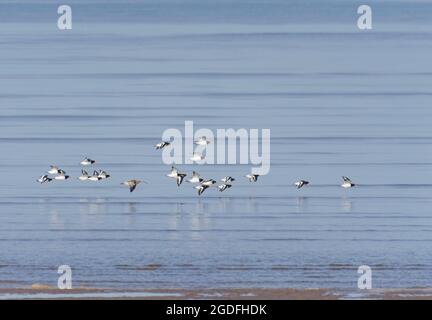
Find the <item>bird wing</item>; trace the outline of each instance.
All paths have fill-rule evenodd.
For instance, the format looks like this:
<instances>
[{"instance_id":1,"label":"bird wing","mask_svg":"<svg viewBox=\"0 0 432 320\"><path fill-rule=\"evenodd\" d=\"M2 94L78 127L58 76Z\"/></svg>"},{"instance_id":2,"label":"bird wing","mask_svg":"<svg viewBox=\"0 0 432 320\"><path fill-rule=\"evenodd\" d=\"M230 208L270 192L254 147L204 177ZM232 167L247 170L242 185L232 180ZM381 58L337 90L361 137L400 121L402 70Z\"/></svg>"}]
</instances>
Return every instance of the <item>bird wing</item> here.
<instances>
[{"instance_id":1,"label":"bird wing","mask_svg":"<svg viewBox=\"0 0 432 320\"><path fill-rule=\"evenodd\" d=\"M177 185L180 186L183 181L183 180L185 176L184 174L179 174L177 177Z\"/></svg>"},{"instance_id":2,"label":"bird wing","mask_svg":"<svg viewBox=\"0 0 432 320\"><path fill-rule=\"evenodd\" d=\"M202 184L198 191L198 195L201 195L205 190L206 188L207 190L207 186L203 185Z\"/></svg>"},{"instance_id":3,"label":"bird wing","mask_svg":"<svg viewBox=\"0 0 432 320\"><path fill-rule=\"evenodd\" d=\"M131 192L132 192L136 189L137 185L138 184L133 183L129 185L130 191Z\"/></svg>"}]
</instances>

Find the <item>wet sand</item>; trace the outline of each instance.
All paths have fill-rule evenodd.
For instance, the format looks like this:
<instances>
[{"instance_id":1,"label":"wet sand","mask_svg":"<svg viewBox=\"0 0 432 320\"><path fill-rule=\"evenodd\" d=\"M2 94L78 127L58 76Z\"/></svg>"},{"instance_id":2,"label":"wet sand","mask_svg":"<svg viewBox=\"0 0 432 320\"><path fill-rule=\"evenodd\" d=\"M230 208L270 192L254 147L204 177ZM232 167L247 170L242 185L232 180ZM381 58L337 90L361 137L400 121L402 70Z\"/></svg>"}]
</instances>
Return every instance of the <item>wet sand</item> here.
<instances>
[{"instance_id":1,"label":"wet sand","mask_svg":"<svg viewBox=\"0 0 432 320\"><path fill-rule=\"evenodd\" d=\"M389 300L432 300L432 288L386 289L356 290L320 289L316 288L304 289L296 289L292 288L278 289L257 288L245 289L196 289L192 290L180 289L144 289L140 290L134 289L128 290L108 289L86 288L79 288L67 290L62 290L44 285L34 285L30 288L0 289L0 300L18 299L67 300L83 299L98 300L104 299L113 300L120 300L124 299L131 300L358 300L366 299Z\"/></svg>"}]
</instances>

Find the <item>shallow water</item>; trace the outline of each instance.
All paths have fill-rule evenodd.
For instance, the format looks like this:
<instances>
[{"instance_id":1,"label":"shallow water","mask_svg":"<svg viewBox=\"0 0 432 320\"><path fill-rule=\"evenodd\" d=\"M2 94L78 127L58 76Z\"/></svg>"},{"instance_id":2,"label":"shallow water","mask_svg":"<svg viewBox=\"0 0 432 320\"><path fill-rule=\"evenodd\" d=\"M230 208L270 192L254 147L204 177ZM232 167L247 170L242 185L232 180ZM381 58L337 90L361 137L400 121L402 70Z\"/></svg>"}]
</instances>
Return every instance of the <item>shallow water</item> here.
<instances>
[{"instance_id":1,"label":"shallow water","mask_svg":"<svg viewBox=\"0 0 432 320\"><path fill-rule=\"evenodd\" d=\"M430 21L424 18L432 6L425 2L390 2L379 8L372 33L356 31L355 3L334 1L332 8L313 11L318 2L310 1L293 8L279 1L253 9L249 1L240 1L237 9L229 6L229 0L216 11L206 2L201 7L193 0L176 15L170 0L158 6L132 1L129 12L118 11L113 1L102 1L104 8L71 1L74 11L74 30L65 33L56 30L56 7L41 1L29 3L20 0L17 5L2 4L0 12L0 273L0 287L17 287L34 283L57 284L57 267L66 263L72 267L74 286L130 288L309 287L356 288L358 265L372 266L374 287L431 286L432 276L431 244L432 240L431 195L432 187L431 78L432 31ZM179 187L164 175L170 170L153 147L167 127L183 130L184 120L193 120L196 128L271 128L271 172L253 185L241 177L249 172L250 165L210 166L178 166L187 171L197 170L207 177L220 178L228 174L238 178L234 187L223 193L209 189L200 199L188 182ZM99 166L112 174L112 178L97 184L76 181L83 156L95 157ZM34 180L55 163L75 177L70 181L39 185ZM127 178L142 178L150 182L131 194L119 184ZM357 182L359 187L348 191L339 187L342 174ZM291 184L299 178L310 180L312 185L297 191ZM297 7L304 20L293 13Z\"/></svg>"}]
</instances>

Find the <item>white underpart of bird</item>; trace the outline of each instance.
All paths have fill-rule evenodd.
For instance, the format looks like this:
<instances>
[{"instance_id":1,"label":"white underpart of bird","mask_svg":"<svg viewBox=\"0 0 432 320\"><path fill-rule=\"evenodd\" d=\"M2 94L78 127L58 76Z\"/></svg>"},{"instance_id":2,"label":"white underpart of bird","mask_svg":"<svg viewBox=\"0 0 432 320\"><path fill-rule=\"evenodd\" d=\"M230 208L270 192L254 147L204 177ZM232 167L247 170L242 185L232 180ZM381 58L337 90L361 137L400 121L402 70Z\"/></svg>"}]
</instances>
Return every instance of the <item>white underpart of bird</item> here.
<instances>
[{"instance_id":1,"label":"white underpart of bird","mask_svg":"<svg viewBox=\"0 0 432 320\"><path fill-rule=\"evenodd\" d=\"M302 188L304 186L309 184L309 182L305 180L300 180L294 183L296 184L294 184L297 188L298 189Z\"/></svg>"},{"instance_id":2,"label":"white underpart of bird","mask_svg":"<svg viewBox=\"0 0 432 320\"><path fill-rule=\"evenodd\" d=\"M49 175L42 175L37 181L42 184L45 183L52 181L52 179L47 176Z\"/></svg>"},{"instance_id":3,"label":"white underpart of bird","mask_svg":"<svg viewBox=\"0 0 432 320\"><path fill-rule=\"evenodd\" d=\"M249 179L250 182L256 182L258 179L259 175L257 174L249 174L245 176L245 177Z\"/></svg>"},{"instance_id":4,"label":"white underpart of bird","mask_svg":"<svg viewBox=\"0 0 432 320\"><path fill-rule=\"evenodd\" d=\"M178 172L177 168L176 168L173 166L172 165L171 172L168 174L167 175L168 177L177 179Z\"/></svg>"},{"instance_id":5,"label":"white underpart of bird","mask_svg":"<svg viewBox=\"0 0 432 320\"><path fill-rule=\"evenodd\" d=\"M80 177L78 177L79 180L84 181L88 180L89 178L89 173L88 175L87 171L83 170L81 171L82 173Z\"/></svg>"},{"instance_id":6,"label":"white underpart of bird","mask_svg":"<svg viewBox=\"0 0 432 320\"><path fill-rule=\"evenodd\" d=\"M188 182L193 183L200 183L205 179L201 178L200 174L194 171L193 172L191 177L188 181Z\"/></svg>"},{"instance_id":7,"label":"white underpart of bird","mask_svg":"<svg viewBox=\"0 0 432 320\"><path fill-rule=\"evenodd\" d=\"M355 186L355 185L348 177L344 176L342 178L344 182L343 183L341 186L341 187L346 188L350 188Z\"/></svg>"},{"instance_id":8,"label":"white underpart of bird","mask_svg":"<svg viewBox=\"0 0 432 320\"><path fill-rule=\"evenodd\" d=\"M56 166L50 166L50 168L47 172L47 173L52 174L58 174L60 169Z\"/></svg>"},{"instance_id":9,"label":"white underpart of bird","mask_svg":"<svg viewBox=\"0 0 432 320\"><path fill-rule=\"evenodd\" d=\"M155 145L156 149L159 150L164 148L169 145L170 145L170 142L163 141Z\"/></svg>"},{"instance_id":10,"label":"white underpart of bird","mask_svg":"<svg viewBox=\"0 0 432 320\"><path fill-rule=\"evenodd\" d=\"M85 158L83 158L85 159L81 161L80 164L84 166L88 166L93 164L97 161L91 159L87 157Z\"/></svg>"},{"instance_id":11,"label":"white underpart of bird","mask_svg":"<svg viewBox=\"0 0 432 320\"><path fill-rule=\"evenodd\" d=\"M195 144L203 146L204 145L210 144L210 141L208 140L207 139L205 136L201 136L203 137L197 138L199 139L195 141Z\"/></svg>"},{"instance_id":12,"label":"white underpart of bird","mask_svg":"<svg viewBox=\"0 0 432 320\"><path fill-rule=\"evenodd\" d=\"M70 177L67 175L66 175L64 171L58 174L58 175L53 178L56 180L66 180Z\"/></svg>"},{"instance_id":13,"label":"white underpart of bird","mask_svg":"<svg viewBox=\"0 0 432 320\"><path fill-rule=\"evenodd\" d=\"M197 162L201 161L205 159L205 157L201 154L194 152L191 158L189 159L195 162Z\"/></svg>"},{"instance_id":14,"label":"white underpart of bird","mask_svg":"<svg viewBox=\"0 0 432 320\"><path fill-rule=\"evenodd\" d=\"M226 190L227 189L232 187L232 185L227 183L225 183L223 184L218 186L219 191L222 192Z\"/></svg>"},{"instance_id":15,"label":"white underpart of bird","mask_svg":"<svg viewBox=\"0 0 432 320\"><path fill-rule=\"evenodd\" d=\"M224 184L235 181L235 180L234 178L230 176L227 176L221 179L221 180Z\"/></svg>"},{"instance_id":16,"label":"white underpart of bird","mask_svg":"<svg viewBox=\"0 0 432 320\"><path fill-rule=\"evenodd\" d=\"M129 187L130 192L133 192L139 184L144 182L145 184L145 181L133 179L134 180L129 180L122 183L122 185L125 185Z\"/></svg>"},{"instance_id":17,"label":"white underpart of bird","mask_svg":"<svg viewBox=\"0 0 432 320\"><path fill-rule=\"evenodd\" d=\"M209 179L204 181L200 184L208 187L209 187L213 186L216 182L216 181L212 179Z\"/></svg>"}]
</instances>

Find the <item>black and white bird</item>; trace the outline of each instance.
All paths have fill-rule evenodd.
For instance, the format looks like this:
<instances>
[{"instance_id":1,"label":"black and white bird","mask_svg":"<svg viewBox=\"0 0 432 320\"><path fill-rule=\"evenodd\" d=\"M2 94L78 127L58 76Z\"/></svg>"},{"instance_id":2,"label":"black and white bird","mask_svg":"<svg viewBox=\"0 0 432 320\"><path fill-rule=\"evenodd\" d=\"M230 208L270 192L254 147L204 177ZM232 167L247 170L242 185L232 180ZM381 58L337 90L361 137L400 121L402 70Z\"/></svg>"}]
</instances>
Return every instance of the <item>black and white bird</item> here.
<instances>
[{"instance_id":1,"label":"black and white bird","mask_svg":"<svg viewBox=\"0 0 432 320\"><path fill-rule=\"evenodd\" d=\"M176 179L177 185L180 186L184 179L187 175L186 173L180 173L176 167L172 166L171 171L169 174L167 174L168 177Z\"/></svg>"},{"instance_id":2,"label":"black and white bird","mask_svg":"<svg viewBox=\"0 0 432 320\"><path fill-rule=\"evenodd\" d=\"M250 182L255 182L259 179L257 178L261 175L255 174L249 174L245 176L245 177L249 179Z\"/></svg>"},{"instance_id":3,"label":"black and white bird","mask_svg":"<svg viewBox=\"0 0 432 320\"><path fill-rule=\"evenodd\" d=\"M97 161L91 159L87 157L86 157L79 163L83 166L88 166L93 164Z\"/></svg>"},{"instance_id":4,"label":"black and white bird","mask_svg":"<svg viewBox=\"0 0 432 320\"><path fill-rule=\"evenodd\" d=\"M90 176L89 175L88 180L93 181L98 181L102 179L103 178L99 177L99 173L98 171L94 171L92 176Z\"/></svg>"},{"instance_id":5,"label":"black and white bird","mask_svg":"<svg viewBox=\"0 0 432 320\"><path fill-rule=\"evenodd\" d=\"M52 178L49 178L48 175L43 175L38 179L37 180L38 182L42 184L49 182L53 181L52 180Z\"/></svg>"},{"instance_id":6,"label":"black and white bird","mask_svg":"<svg viewBox=\"0 0 432 320\"><path fill-rule=\"evenodd\" d=\"M57 166L51 165L49 171L48 169L47 173L52 174L58 174L60 170Z\"/></svg>"},{"instance_id":7,"label":"black and white bird","mask_svg":"<svg viewBox=\"0 0 432 320\"><path fill-rule=\"evenodd\" d=\"M145 184L145 181L133 179L131 180L129 180L122 183L122 185L125 185L129 187L130 192L133 192L139 184L144 182Z\"/></svg>"},{"instance_id":8,"label":"black and white bird","mask_svg":"<svg viewBox=\"0 0 432 320\"><path fill-rule=\"evenodd\" d=\"M98 176L101 179L106 179L110 177L110 176L106 171L100 170L99 169Z\"/></svg>"},{"instance_id":9,"label":"black and white bird","mask_svg":"<svg viewBox=\"0 0 432 320\"><path fill-rule=\"evenodd\" d=\"M221 180L224 184L229 183L235 181L235 180L234 178L230 176L227 176L221 179Z\"/></svg>"},{"instance_id":10,"label":"black and white bird","mask_svg":"<svg viewBox=\"0 0 432 320\"><path fill-rule=\"evenodd\" d=\"M156 150L160 150L171 144L170 142L163 141L155 145Z\"/></svg>"},{"instance_id":11,"label":"black and white bird","mask_svg":"<svg viewBox=\"0 0 432 320\"><path fill-rule=\"evenodd\" d=\"M169 174L167 174L167 178L168 177L176 179L178 174L178 172L177 167L176 169L173 165L171 168L171 170Z\"/></svg>"},{"instance_id":12,"label":"black and white bird","mask_svg":"<svg viewBox=\"0 0 432 320\"><path fill-rule=\"evenodd\" d=\"M208 188L209 188L208 186L200 185L193 187L198 190L198 194L199 196Z\"/></svg>"},{"instance_id":13,"label":"black and white bird","mask_svg":"<svg viewBox=\"0 0 432 320\"><path fill-rule=\"evenodd\" d=\"M206 136L203 136L199 138L195 141L195 144L203 146L204 145L210 144L210 142L211 141L207 140Z\"/></svg>"},{"instance_id":14,"label":"black and white bird","mask_svg":"<svg viewBox=\"0 0 432 320\"><path fill-rule=\"evenodd\" d=\"M223 184L218 186L218 190L221 192L225 191L227 189L232 187L232 185L227 183L225 183Z\"/></svg>"},{"instance_id":15,"label":"black and white bird","mask_svg":"<svg viewBox=\"0 0 432 320\"><path fill-rule=\"evenodd\" d=\"M187 181L194 184L196 183L200 183L204 180L200 175L200 174L195 171L193 171L191 178Z\"/></svg>"},{"instance_id":16,"label":"black and white bird","mask_svg":"<svg viewBox=\"0 0 432 320\"><path fill-rule=\"evenodd\" d=\"M89 176L90 177L87 171L85 170L81 170L81 174L82 172L81 176L78 177L79 180L84 181L89 180Z\"/></svg>"},{"instance_id":17,"label":"black and white bird","mask_svg":"<svg viewBox=\"0 0 432 320\"><path fill-rule=\"evenodd\" d=\"M300 180L294 183L294 184L297 188L298 189L302 188L304 186L309 184L309 182L305 180Z\"/></svg>"},{"instance_id":18,"label":"black and white bird","mask_svg":"<svg viewBox=\"0 0 432 320\"><path fill-rule=\"evenodd\" d=\"M200 196L205 190L209 188L214 184L216 183L216 181L211 179L209 180L207 180L201 183L200 185L194 187L198 190L198 195Z\"/></svg>"},{"instance_id":19,"label":"black and white bird","mask_svg":"<svg viewBox=\"0 0 432 320\"><path fill-rule=\"evenodd\" d=\"M343 183L341 186L341 187L346 188L350 188L355 186L355 185L348 177L344 176L342 178L344 182Z\"/></svg>"}]
</instances>

